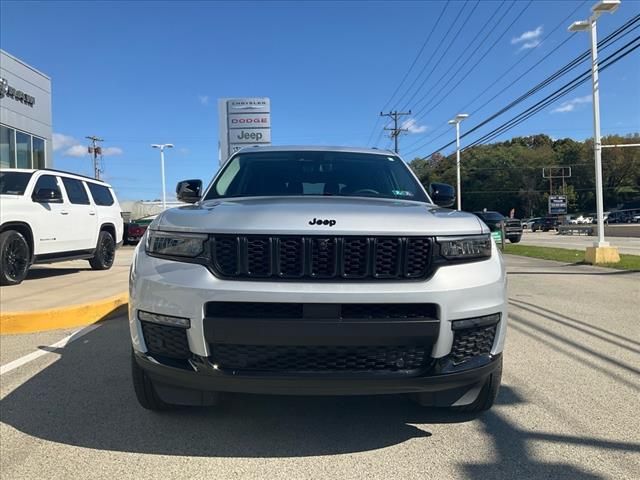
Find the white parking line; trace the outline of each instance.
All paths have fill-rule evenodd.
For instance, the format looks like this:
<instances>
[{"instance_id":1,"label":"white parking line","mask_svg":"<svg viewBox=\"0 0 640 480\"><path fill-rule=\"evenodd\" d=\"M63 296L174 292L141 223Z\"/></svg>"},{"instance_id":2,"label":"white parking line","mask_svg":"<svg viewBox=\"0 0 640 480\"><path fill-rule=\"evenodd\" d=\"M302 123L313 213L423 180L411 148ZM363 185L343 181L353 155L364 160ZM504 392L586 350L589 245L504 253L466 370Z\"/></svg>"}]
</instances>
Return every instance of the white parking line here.
<instances>
[{"instance_id":1,"label":"white parking line","mask_svg":"<svg viewBox=\"0 0 640 480\"><path fill-rule=\"evenodd\" d=\"M54 349L63 348L67 345L99 327L99 324L92 324L77 331L57 342L44 348L26 355L18 359L1 366L0 367L0 375L5 374L30 362L42 356L52 353L46 349Z\"/></svg>"}]
</instances>

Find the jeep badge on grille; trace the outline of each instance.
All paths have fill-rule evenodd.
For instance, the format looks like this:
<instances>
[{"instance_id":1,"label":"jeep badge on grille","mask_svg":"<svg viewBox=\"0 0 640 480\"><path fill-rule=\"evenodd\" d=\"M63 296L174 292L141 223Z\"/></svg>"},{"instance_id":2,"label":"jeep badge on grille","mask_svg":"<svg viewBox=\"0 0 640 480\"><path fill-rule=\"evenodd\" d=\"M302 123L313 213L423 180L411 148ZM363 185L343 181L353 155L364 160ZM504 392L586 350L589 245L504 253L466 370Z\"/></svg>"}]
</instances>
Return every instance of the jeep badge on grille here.
<instances>
[{"instance_id":1,"label":"jeep badge on grille","mask_svg":"<svg viewBox=\"0 0 640 480\"><path fill-rule=\"evenodd\" d=\"M336 224L336 220L330 219L323 219L313 218L312 220L308 222L310 226L311 225L328 225L328 226L332 227Z\"/></svg>"}]
</instances>

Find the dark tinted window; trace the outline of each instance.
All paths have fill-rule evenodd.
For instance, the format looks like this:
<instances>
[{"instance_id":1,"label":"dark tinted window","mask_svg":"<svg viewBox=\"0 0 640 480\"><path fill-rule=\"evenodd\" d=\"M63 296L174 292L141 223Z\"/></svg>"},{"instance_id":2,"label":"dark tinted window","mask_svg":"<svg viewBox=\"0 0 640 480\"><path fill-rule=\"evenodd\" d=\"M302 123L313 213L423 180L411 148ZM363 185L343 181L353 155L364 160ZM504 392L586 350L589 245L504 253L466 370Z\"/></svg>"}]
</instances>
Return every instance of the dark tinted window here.
<instances>
[{"instance_id":1,"label":"dark tinted window","mask_svg":"<svg viewBox=\"0 0 640 480\"><path fill-rule=\"evenodd\" d=\"M500 221L504 219L504 216L497 212L476 212L476 215L483 219L483 220L492 221Z\"/></svg>"},{"instance_id":2,"label":"dark tinted window","mask_svg":"<svg viewBox=\"0 0 640 480\"><path fill-rule=\"evenodd\" d=\"M61 195L60 189L57 182L56 177L51 175L42 175L38 179L33 191L35 194L41 189L48 189L57 191Z\"/></svg>"},{"instance_id":3,"label":"dark tinted window","mask_svg":"<svg viewBox=\"0 0 640 480\"><path fill-rule=\"evenodd\" d=\"M419 184L410 173L408 168L400 158L392 155L342 152L302 151L285 151L283 152L255 152L236 155L226 166L204 199L235 197L319 195L388 198L429 202Z\"/></svg>"},{"instance_id":4,"label":"dark tinted window","mask_svg":"<svg viewBox=\"0 0 640 480\"><path fill-rule=\"evenodd\" d=\"M82 204L87 205L90 203L89 198L82 182L78 180L64 177L62 177L62 181L70 201L73 204Z\"/></svg>"},{"instance_id":5,"label":"dark tinted window","mask_svg":"<svg viewBox=\"0 0 640 480\"><path fill-rule=\"evenodd\" d=\"M96 205L109 206L113 204L114 200L108 188L104 186L88 182L87 184Z\"/></svg>"},{"instance_id":6,"label":"dark tinted window","mask_svg":"<svg viewBox=\"0 0 640 480\"><path fill-rule=\"evenodd\" d=\"M0 172L0 194L23 195L26 189L27 185L33 174L25 172Z\"/></svg>"}]
</instances>

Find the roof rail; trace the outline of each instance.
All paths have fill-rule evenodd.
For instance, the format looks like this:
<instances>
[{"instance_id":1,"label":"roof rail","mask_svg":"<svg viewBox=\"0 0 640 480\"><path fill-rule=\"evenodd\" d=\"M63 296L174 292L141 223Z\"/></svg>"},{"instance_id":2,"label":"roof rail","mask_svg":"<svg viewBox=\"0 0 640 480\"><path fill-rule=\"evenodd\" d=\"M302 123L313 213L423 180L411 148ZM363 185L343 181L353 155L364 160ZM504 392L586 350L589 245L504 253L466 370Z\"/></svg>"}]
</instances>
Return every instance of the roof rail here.
<instances>
[{"instance_id":1,"label":"roof rail","mask_svg":"<svg viewBox=\"0 0 640 480\"><path fill-rule=\"evenodd\" d=\"M93 181L93 182L106 183L105 181L97 179L84 175L62 170L50 168L40 168L42 169L37 169L35 170L47 171L65 174L72 175L84 178Z\"/></svg>"}]
</instances>

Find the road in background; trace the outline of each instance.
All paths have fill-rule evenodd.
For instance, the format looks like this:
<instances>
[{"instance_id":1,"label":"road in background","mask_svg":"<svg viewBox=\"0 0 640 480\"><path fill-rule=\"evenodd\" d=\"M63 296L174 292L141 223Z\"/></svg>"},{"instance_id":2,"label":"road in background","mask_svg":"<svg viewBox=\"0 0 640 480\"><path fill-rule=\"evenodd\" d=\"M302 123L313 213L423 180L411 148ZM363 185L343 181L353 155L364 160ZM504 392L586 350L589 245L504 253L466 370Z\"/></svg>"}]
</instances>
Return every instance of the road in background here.
<instances>
[{"instance_id":1,"label":"road in background","mask_svg":"<svg viewBox=\"0 0 640 480\"><path fill-rule=\"evenodd\" d=\"M525 230L520 244L527 245L541 246L583 250L597 241L597 236L579 235L559 235L556 231L543 232L541 231L533 232ZM620 253L625 254L640 255L640 238L624 237L606 237L607 241L613 246L618 247Z\"/></svg>"},{"instance_id":2,"label":"road in background","mask_svg":"<svg viewBox=\"0 0 640 480\"><path fill-rule=\"evenodd\" d=\"M224 479L230 478L281 479L494 479L636 479L640 470L640 418L637 413L640 384L640 330L635 313L640 309L640 274L636 273L508 256L510 300L510 329L507 335L503 384L496 407L480 416L467 416L434 409L422 409L403 397L302 397L230 395L220 408L184 409L162 414L147 412L136 404L129 375L129 340L126 319L110 320L78 340L0 377L0 469L3 479L49 478ZM47 336L40 345L48 345L53 339Z\"/></svg>"}]
</instances>

